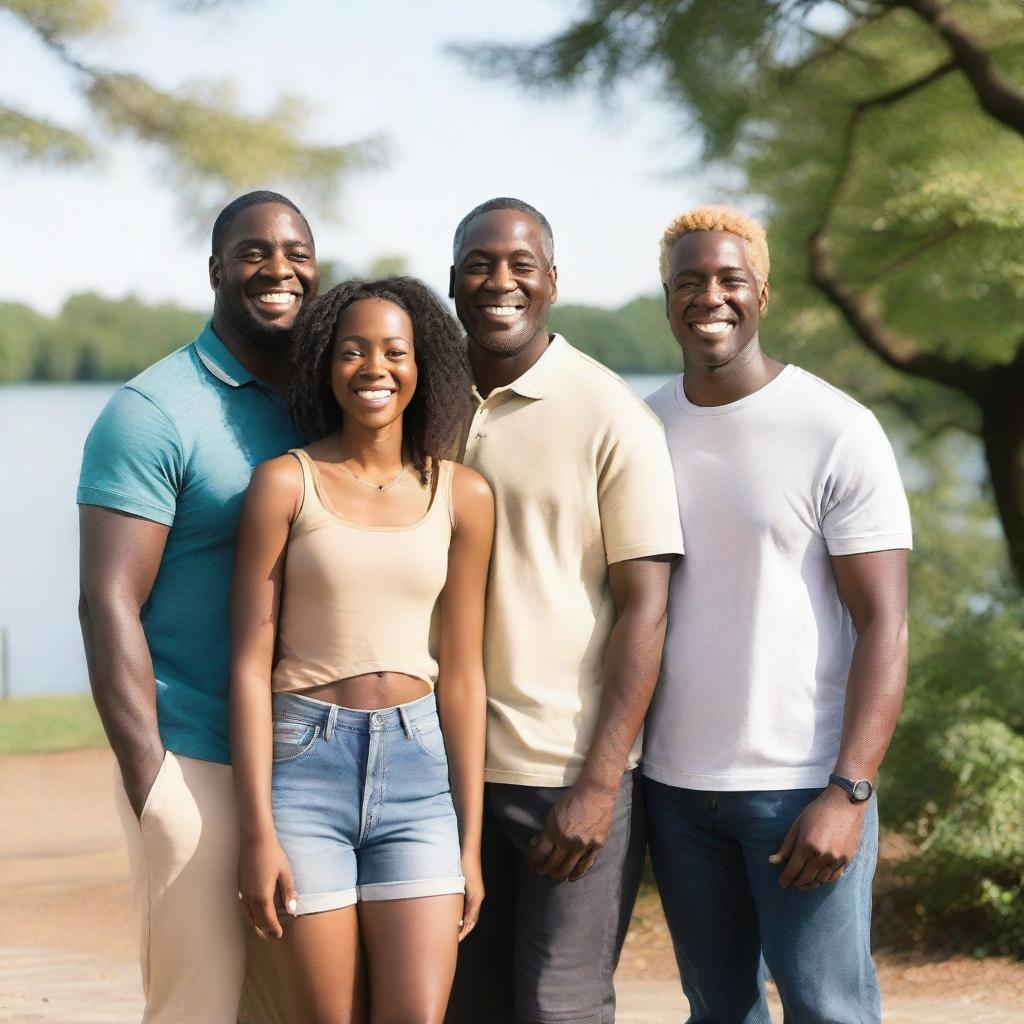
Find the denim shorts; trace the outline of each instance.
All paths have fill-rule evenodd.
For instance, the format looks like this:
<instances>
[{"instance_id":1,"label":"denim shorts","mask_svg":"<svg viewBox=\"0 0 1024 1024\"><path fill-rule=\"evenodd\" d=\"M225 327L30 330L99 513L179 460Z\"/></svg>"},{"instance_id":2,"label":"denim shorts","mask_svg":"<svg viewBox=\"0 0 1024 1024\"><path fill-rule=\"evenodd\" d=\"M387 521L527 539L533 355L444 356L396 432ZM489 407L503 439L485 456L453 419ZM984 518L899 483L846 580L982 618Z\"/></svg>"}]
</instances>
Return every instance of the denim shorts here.
<instances>
[{"instance_id":1,"label":"denim shorts","mask_svg":"<svg viewBox=\"0 0 1024 1024\"><path fill-rule=\"evenodd\" d=\"M300 695L286 693L273 696L273 745L272 806L276 833L289 862L297 895L298 915L328 911L367 901L412 898L463 892L458 827L450 790L447 759L433 694L397 707L368 711L349 709Z\"/></svg>"}]
</instances>

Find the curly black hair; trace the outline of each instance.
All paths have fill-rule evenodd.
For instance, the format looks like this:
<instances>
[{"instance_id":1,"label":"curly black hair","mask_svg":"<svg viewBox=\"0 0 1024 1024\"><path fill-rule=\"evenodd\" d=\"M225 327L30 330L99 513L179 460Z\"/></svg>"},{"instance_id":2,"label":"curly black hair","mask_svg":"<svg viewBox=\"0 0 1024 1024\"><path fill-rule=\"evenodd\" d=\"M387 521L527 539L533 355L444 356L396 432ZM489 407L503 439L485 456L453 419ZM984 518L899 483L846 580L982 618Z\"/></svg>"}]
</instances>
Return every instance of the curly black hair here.
<instances>
[{"instance_id":1,"label":"curly black hair","mask_svg":"<svg viewBox=\"0 0 1024 1024\"><path fill-rule=\"evenodd\" d=\"M457 452L471 402L471 376L463 333L456 321L428 287L413 277L393 276L374 281L345 281L302 307L293 327L293 375L289 397L301 430L313 440L328 436L341 426L343 415L331 388L330 371L338 322L343 311L357 301L373 298L389 301L403 309L412 321L414 350L418 376L417 388L403 415L403 441L408 459L425 482L429 459L454 458Z\"/></svg>"}]
</instances>

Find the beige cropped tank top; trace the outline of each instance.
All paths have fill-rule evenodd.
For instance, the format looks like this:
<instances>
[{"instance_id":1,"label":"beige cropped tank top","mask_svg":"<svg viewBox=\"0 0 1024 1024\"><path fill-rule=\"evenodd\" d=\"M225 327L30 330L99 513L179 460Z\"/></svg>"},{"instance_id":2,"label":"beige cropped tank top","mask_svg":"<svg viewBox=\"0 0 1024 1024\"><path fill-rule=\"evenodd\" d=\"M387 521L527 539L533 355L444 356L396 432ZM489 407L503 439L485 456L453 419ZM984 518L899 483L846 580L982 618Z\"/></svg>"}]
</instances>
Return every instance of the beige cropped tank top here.
<instances>
[{"instance_id":1,"label":"beige cropped tank top","mask_svg":"<svg viewBox=\"0 0 1024 1024\"><path fill-rule=\"evenodd\" d=\"M441 460L436 488L427 512L418 522L406 527L373 527L349 522L334 511L323 491L316 467L305 451L292 450L301 465L304 489L301 508L291 527L286 556L272 689L276 692L300 690L366 673L390 671L417 677L434 686L437 680L438 599L446 580L449 549L454 523L451 495L453 463Z\"/></svg>"}]
</instances>

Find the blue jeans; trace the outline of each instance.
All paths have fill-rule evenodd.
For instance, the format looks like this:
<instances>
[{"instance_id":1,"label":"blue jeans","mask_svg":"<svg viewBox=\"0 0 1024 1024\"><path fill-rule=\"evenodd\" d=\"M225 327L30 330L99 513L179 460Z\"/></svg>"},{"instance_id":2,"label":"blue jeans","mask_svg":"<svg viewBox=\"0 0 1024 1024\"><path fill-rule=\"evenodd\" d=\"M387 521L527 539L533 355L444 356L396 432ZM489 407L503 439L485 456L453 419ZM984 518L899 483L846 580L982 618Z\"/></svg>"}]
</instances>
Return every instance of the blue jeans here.
<instances>
[{"instance_id":1,"label":"blue jeans","mask_svg":"<svg viewBox=\"0 0 1024 1024\"><path fill-rule=\"evenodd\" d=\"M777 884L783 866L768 863L798 814L822 791L818 789L744 792L705 792L675 787L643 779L649 840L654 871L672 938L683 987L691 1008L691 1024L771 1024L763 988L767 967L779 991L787 1024L874 1024L881 1021L880 994L870 952L871 885L877 854L877 808L873 799L866 810L861 845L840 881L803 893Z\"/></svg>"}]
</instances>

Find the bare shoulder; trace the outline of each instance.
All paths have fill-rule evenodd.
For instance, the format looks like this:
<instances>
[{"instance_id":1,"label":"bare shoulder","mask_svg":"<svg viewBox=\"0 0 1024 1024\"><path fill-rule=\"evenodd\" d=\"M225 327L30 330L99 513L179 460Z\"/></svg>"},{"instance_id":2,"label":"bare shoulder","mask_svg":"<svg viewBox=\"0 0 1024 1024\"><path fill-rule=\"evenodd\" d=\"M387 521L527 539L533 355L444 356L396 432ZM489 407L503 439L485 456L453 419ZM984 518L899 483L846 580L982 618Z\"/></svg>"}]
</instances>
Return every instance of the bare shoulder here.
<instances>
[{"instance_id":1,"label":"bare shoulder","mask_svg":"<svg viewBox=\"0 0 1024 1024\"><path fill-rule=\"evenodd\" d=\"M456 523L470 519L489 522L493 521L494 507L493 493L489 484L482 474L471 468L457 463L453 465L452 488L452 502Z\"/></svg>"},{"instance_id":2,"label":"bare shoulder","mask_svg":"<svg viewBox=\"0 0 1024 1024\"><path fill-rule=\"evenodd\" d=\"M261 505L286 508L291 512L295 511L301 503L303 492L303 477L300 463L294 455L287 453L259 464L253 472L247 493L250 501L258 501Z\"/></svg>"}]
</instances>

